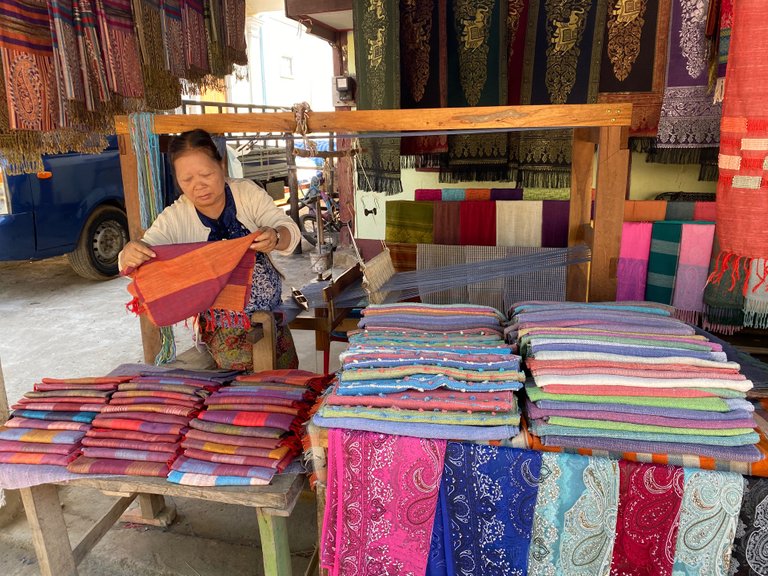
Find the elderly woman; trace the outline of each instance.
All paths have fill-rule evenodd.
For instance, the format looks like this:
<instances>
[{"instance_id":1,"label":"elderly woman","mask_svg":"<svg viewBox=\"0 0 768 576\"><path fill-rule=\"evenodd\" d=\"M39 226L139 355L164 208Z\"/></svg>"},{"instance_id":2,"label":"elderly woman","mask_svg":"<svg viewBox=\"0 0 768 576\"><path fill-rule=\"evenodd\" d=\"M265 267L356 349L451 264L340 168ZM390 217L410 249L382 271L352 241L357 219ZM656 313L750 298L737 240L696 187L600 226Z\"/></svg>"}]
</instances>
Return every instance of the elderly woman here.
<instances>
[{"instance_id":1,"label":"elderly woman","mask_svg":"<svg viewBox=\"0 0 768 576\"><path fill-rule=\"evenodd\" d=\"M282 278L268 255L274 251L286 255L291 254L301 237L298 227L273 201L265 191L250 180L225 178L222 158L209 133L197 128L174 137L169 145L168 156L182 195L162 212L140 240L129 242L120 254L120 268L137 267L155 257L152 247L156 245L210 241L239 238L257 231L261 232L250 247L256 254L250 298L244 312L249 313L259 310L275 311L281 301ZM248 370L252 368L252 346L246 341L244 329L230 327L230 322L222 322L219 313L215 311L212 322L200 321L202 339L208 347L218 367ZM298 368L298 358L288 326L277 326L277 368Z\"/></svg>"}]
</instances>

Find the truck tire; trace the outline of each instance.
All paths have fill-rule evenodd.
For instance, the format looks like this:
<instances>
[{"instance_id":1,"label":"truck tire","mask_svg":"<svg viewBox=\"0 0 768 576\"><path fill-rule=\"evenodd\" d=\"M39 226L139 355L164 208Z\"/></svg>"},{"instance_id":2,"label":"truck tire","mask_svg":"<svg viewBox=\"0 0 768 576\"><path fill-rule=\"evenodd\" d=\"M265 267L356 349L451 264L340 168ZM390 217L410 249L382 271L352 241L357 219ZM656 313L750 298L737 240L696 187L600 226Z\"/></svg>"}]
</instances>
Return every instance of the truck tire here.
<instances>
[{"instance_id":1,"label":"truck tire","mask_svg":"<svg viewBox=\"0 0 768 576\"><path fill-rule=\"evenodd\" d=\"M127 217L121 209L111 206L102 206L93 211L82 231L76 250L67 255L70 265L77 274L87 279L98 280L105 280L117 276L119 272L117 258L119 253L128 241L128 234Z\"/></svg>"}]
</instances>

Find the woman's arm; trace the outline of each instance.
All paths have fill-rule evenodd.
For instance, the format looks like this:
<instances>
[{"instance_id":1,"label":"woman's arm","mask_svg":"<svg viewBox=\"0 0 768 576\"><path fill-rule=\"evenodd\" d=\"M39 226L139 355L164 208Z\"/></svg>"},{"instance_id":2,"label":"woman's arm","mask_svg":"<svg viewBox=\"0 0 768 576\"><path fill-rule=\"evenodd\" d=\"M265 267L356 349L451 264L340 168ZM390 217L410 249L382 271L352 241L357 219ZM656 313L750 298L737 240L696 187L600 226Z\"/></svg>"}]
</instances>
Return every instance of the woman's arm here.
<instances>
[{"instance_id":1,"label":"woman's arm","mask_svg":"<svg viewBox=\"0 0 768 576\"><path fill-rule=\"evenodd\" d=\"M242 211L243 215L248 222L242 222L247 225L251 223L255 229L264 230L262 249L257 244L256 249L260 251L268 251L275 250L284 255L292 253L301 238L300 230L294 221L280 208L275 205L273 199L261 188L249 180L230 180L229 183L238 206L238 218ZM279 231L279 242L275 243ZM256 244L261 240L257 239Z\"/></svg>"}]
</instances>

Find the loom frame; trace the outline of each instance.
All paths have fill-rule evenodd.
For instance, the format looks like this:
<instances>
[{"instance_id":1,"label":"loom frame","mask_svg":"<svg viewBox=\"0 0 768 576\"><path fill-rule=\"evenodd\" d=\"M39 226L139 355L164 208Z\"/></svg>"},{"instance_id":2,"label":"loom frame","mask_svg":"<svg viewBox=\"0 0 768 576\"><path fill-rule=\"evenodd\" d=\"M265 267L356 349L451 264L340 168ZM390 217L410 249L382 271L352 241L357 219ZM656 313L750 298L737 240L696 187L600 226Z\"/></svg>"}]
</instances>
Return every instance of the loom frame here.
<instances>
[{"instance_id":1,"label":"loom frame","mask_svg":"<svg viewBox=\"0 0 768 576\"><path fill-rule=\"evenodd\" d=\"M627 147L633 107L628 103L603 103L599 104L508 106L398 110L311 112L308 122L308 133L416 132L431 130L451 131L466 130L520 130L574 128L568 244L588 243L592 251L592 263L568 267L566 298L571 301L615 301L617 267L621 240L623 207L629 188L630 151ZM244 132L281 132L293 135L297 129L294 113L225 113L219 114L155 115L154 134L169 135L201 127L212 133ZM123 115L115 117L130 239L139 239L143 234L139 213L137 162L130 133L129 118ZM141 329L145 361L151 364L160 348L160 331L142 316ZM595 191L594 221L592 217L592 200L593 182Z\"/></svg>"}]
</instances>

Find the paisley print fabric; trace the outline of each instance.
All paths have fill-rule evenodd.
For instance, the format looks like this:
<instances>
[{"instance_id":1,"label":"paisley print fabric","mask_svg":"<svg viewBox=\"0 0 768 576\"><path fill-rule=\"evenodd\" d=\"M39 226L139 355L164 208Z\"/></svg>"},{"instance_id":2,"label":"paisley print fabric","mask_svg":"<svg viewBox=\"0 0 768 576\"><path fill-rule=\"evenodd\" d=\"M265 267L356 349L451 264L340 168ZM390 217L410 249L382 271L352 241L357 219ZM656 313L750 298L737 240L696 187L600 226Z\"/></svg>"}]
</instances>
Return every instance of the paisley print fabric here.
<instances>
[{"instance_id":1,"label":"paisley print fabric","mask_svg":"<svg viewBox=\"0 0 768 576\"><path fill-rule=\"evenodd\" d=\"M673 576L694 575L702 575L715 576L728 574L732 545L736 532L737 522L743 494L743 478L738 474L727 472L707 472L685 469L685 481L673 569Z\"/></svg>"},{"instance_id":2,"label":"paisley print fabric","mask_svg":"<svg viewBox=\"0 0 768 576\"><path fill-rule=\"evenodd\" d=\"M445 441L336 429L331 429L328 434L329 450L329 471L335 477L329 483L320 563L334 575L381 575L420 576L425 573L446 445Z\"/></svg>"},{"instance_id":3,"label":"paisley print fabric","mask_svg":"<svg viewBox=\"0 0 768 576\"><path fill-rule=\"evenodd\" d=\"M509 448L457 443L449 443L446 452L443 480L445 488L450 529L452 558L456 574L464 576L483 575L526 575L534 509L536 502L542 453Z\"/></svg>"},{"instance_id":4,"label":"paisley print fabric","mask_svg":"<svg viewBox=\"0 0 768 576\"><path fill-rule=\"evenodd\" d=\"M678 467L637 463L623 460L619 462L620 476L620 494L617 518L616 534L611 573L626 575L653 575L664 576L671 575L677 537L679 516L683 493L683 469Z\"/></svg>"},{"instance_id":5,"label":"paisley print fabric","mask_svg":"<svg viewBox=\"0 0 768 576\"><path fill-rule=\"evenodd\" d=\"M738 522L729 574L737 576L768 576L768 478L748 478L743 481L745 491Z\"/></svg>"},{"instance_id":6,"label":"paisley print fabric","mask_svg":"<svg viewBox=\"0 0 768 576\"><path fill-rule=\"evenodd\" d=\"M618 499L619 473L618 464L607 459L582 457L577 455L544 453L542 463L539 488L533 523L533 533L529 556L529 574L545 576L566 575L579 575L588 576L608 574L613 547Z\"/></svg>"}]
</instances>

